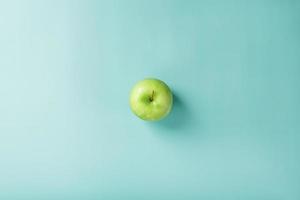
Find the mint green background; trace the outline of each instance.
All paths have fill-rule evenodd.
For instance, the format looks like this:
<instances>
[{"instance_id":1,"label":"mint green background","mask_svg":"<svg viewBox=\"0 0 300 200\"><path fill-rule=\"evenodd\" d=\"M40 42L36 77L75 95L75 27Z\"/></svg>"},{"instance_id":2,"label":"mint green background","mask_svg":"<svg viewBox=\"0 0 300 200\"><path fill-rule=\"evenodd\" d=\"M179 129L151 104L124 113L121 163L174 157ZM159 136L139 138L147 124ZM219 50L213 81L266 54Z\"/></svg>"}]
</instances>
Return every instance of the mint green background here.
<instances>
[{"instance_id":1,"label":"mint green background","mask_svg":"<svg viewBox=\"0 0 300 200\"><path fill-rule=\"evenodd\" d=\"M255 1L186 1L182 0L130 1L10 1L0 2L0 199L5 200L74 200L78 199L92 200L96 199L127 200L203 199L210 200L295 200L300 199L300 55L300 1L259 0ZM169 118L157 123L148 123L140 120L131 113L128 104L128 93L135 82L148 76L160 78L169 84L176 95L174 109Z\"/></svg>"}]
</instances>

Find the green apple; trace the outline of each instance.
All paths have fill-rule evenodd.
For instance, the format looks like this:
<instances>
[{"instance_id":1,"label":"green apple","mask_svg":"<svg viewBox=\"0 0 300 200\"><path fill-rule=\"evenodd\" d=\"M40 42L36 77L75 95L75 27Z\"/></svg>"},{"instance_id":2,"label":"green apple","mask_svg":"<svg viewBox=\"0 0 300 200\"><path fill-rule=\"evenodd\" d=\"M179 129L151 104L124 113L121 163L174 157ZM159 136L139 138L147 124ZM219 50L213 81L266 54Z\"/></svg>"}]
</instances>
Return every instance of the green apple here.
<instances>
[{"instance_id":1,"label":"green apple","mask_svg":"<svg viewBox=\"0 0 300 200\"><path fill-rule=\"evenodd\" d=\"M172 93L170 89L167 84L160 80L152 78L148 78L138 82L132 89L130 95L130 105L131 109L135 115L144 120L152 121L159 120L167 116L171 110L173 102L173 98Z\"/></svg>"}]
</instances>

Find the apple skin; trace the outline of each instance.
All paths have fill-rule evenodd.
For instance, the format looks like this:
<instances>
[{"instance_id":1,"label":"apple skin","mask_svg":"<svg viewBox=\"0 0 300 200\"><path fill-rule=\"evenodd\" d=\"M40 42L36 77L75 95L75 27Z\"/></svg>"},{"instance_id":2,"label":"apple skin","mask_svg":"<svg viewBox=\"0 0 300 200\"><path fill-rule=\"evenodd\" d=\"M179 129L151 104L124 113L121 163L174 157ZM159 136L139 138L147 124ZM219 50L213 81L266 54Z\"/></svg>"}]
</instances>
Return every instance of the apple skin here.
<instances>
[{"instance_id":1,"label":"apple skin","mask_svg":"<svg viewBox=\"0 0 300 200\"><path fill-rule=\"evenodd\" d=\"M171 91L167 84L162 81L158 79L152 78L148 78L138 82L132 89L130 95L130 101L129 99L131 109L134 114L140 118L144 120L150 121L154 121L159 120L167 116L170 112L172 108L173 102L173 96Z\"/></svg>"}]
</instances>

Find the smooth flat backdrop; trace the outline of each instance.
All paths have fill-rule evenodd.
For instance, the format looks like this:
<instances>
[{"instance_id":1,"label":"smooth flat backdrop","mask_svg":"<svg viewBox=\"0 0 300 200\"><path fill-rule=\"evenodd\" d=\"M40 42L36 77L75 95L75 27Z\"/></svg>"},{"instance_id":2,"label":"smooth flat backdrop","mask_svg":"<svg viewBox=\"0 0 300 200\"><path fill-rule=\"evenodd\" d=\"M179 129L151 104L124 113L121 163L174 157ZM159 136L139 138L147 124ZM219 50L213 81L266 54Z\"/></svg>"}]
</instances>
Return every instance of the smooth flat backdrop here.
<instances>
[{"instance_id":1,"label":"smooth flat backdrop","mask_svg":"<svg viewBox=\"0 0 300 200\"><path fill-rule=\"evenodd\" d=\"M7 200L190 200L300 200L300 1L295 0L219 1L176 0L96 1L8 0L0 2L0 200ZM157 123L148 123L138 119L130 111L128 104L128 94L135 82L146 77L157 77L168 83L175 95L174 109L169 118Z\"/></svg>"}]
</instances>

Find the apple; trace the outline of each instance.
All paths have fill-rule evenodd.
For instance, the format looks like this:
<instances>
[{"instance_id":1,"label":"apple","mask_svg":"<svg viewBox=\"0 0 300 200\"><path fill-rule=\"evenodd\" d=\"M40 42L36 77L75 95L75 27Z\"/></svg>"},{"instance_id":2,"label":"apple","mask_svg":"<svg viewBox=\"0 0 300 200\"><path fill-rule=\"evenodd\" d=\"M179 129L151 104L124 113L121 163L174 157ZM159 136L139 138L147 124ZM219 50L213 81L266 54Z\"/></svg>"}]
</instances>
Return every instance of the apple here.
<instances>
[{"instance_id":1,"label":"apple","mask_svg":"<svg viewBox=\"0 0 300 200\"><path fill-rule=\"evenodd\" d=\"M159 120L167 116L170 112L172 108L173 100L173 96L171 91L167 84L162 81L158 79L152 78L148 78L138 82L132 89L130 95L130 106L133 113L140 118L144 120L150 121L154 121Z\"/></svg>"}]
</instances>

